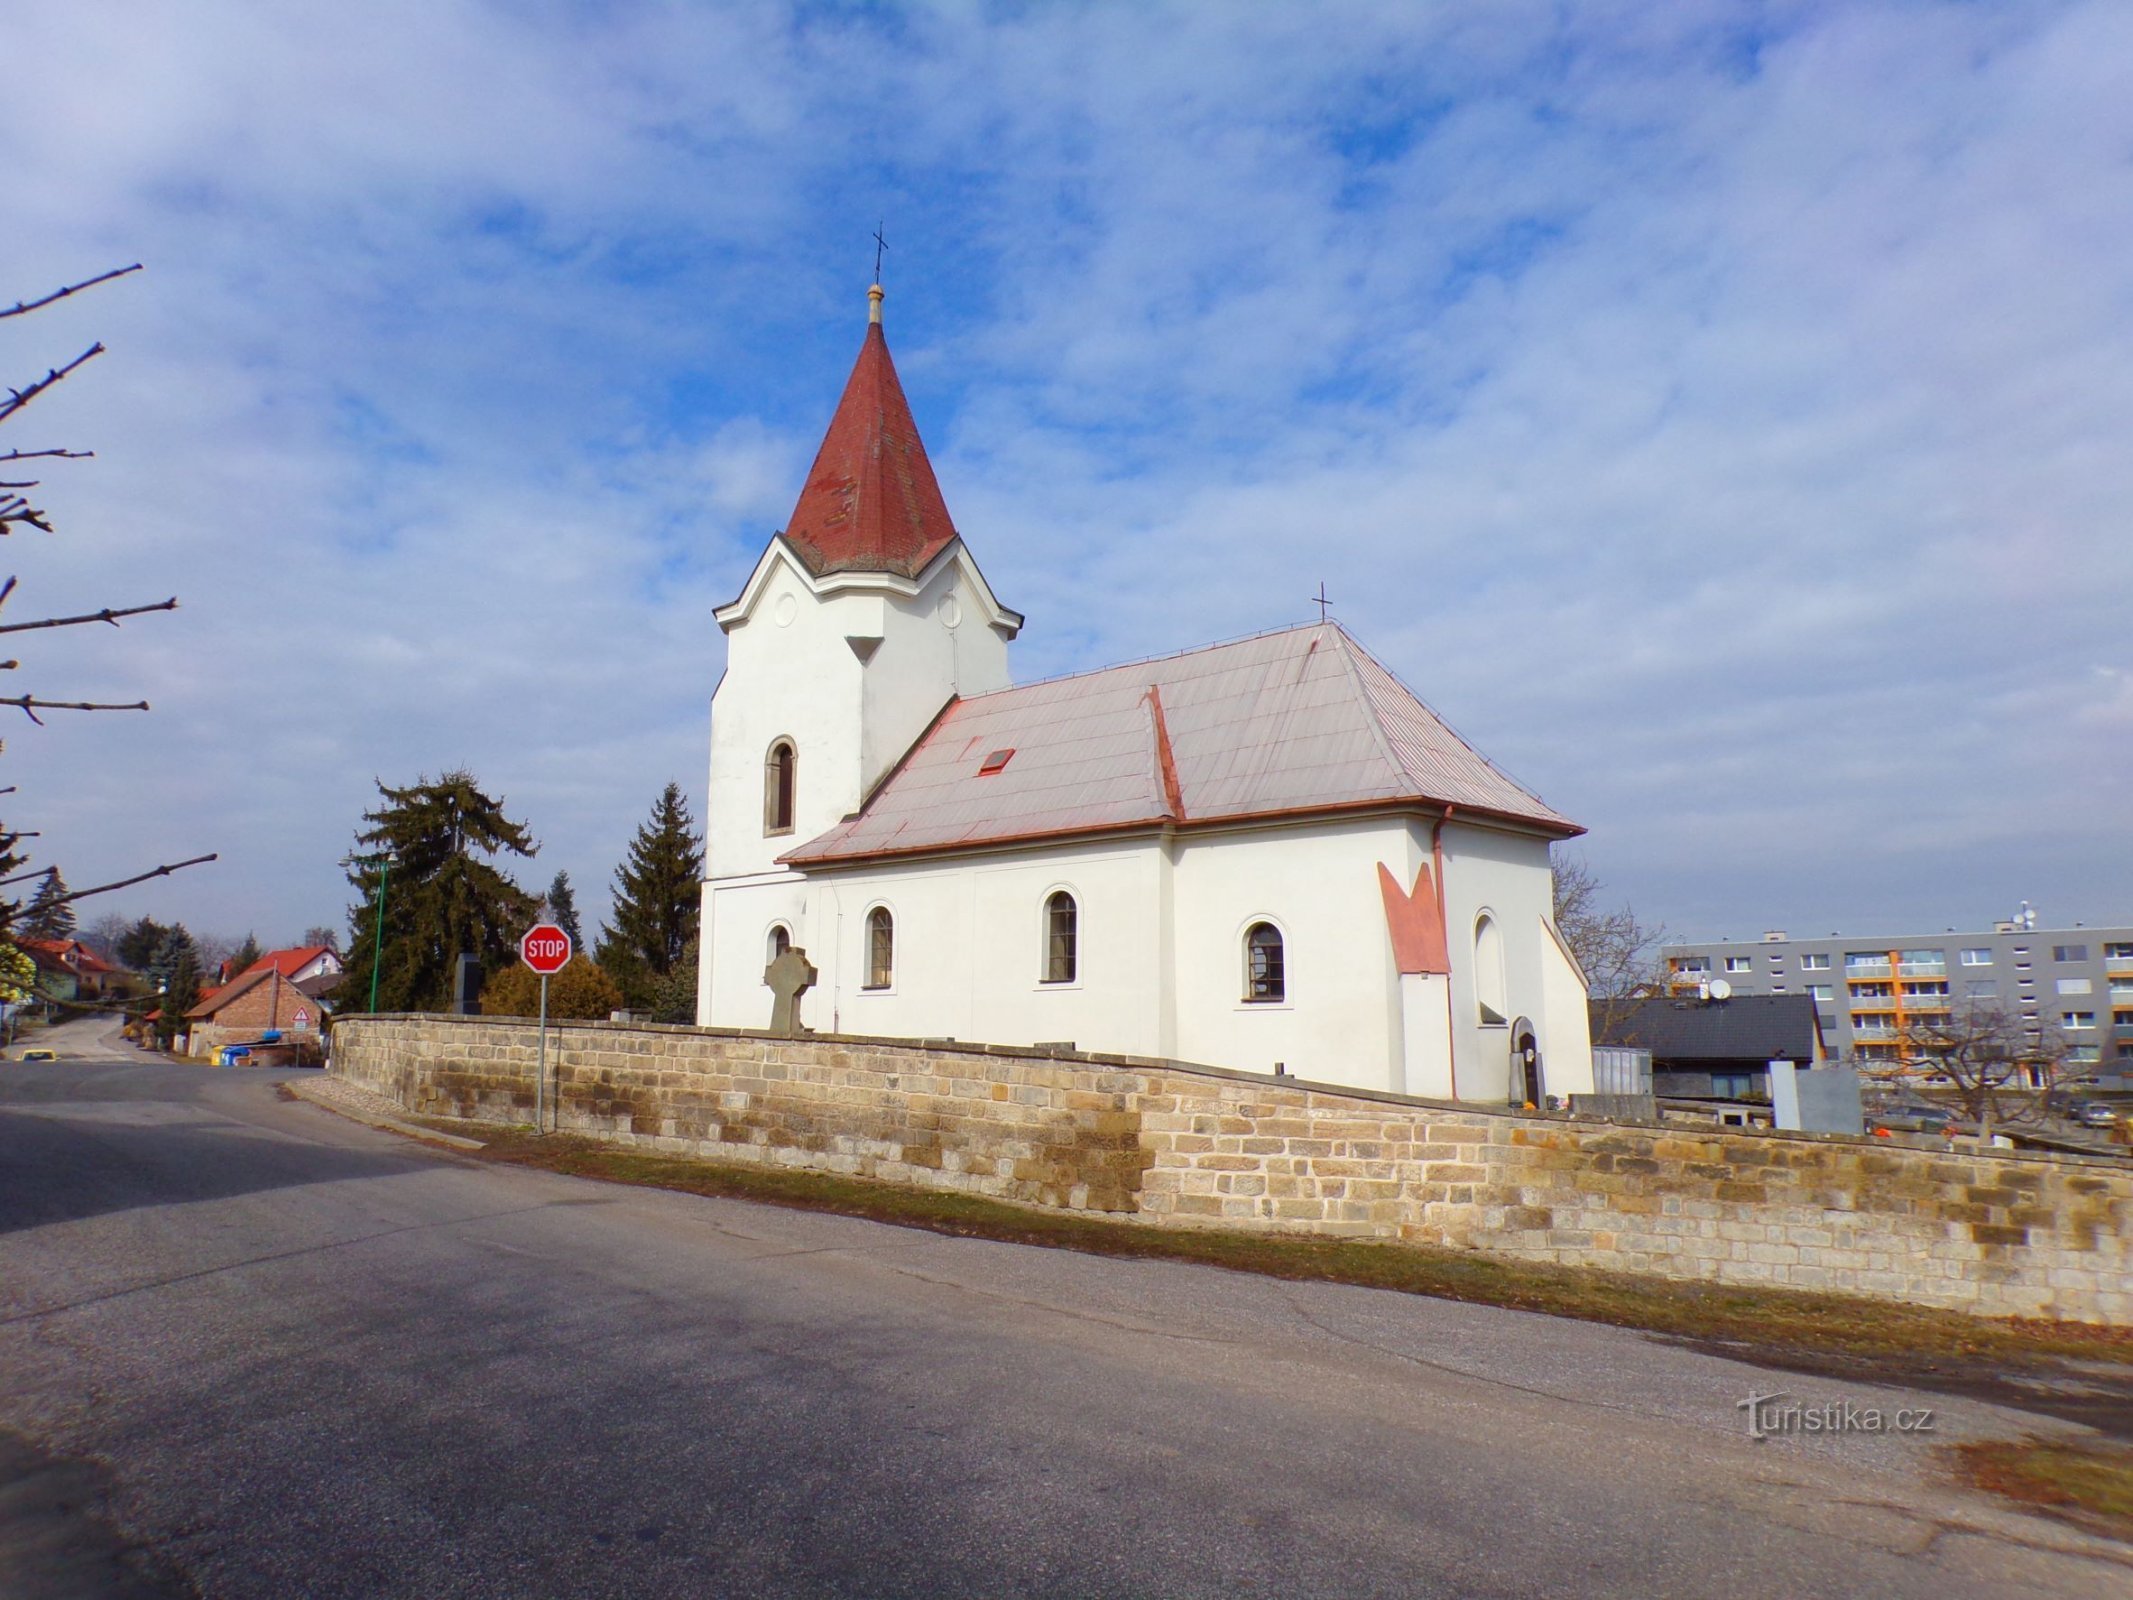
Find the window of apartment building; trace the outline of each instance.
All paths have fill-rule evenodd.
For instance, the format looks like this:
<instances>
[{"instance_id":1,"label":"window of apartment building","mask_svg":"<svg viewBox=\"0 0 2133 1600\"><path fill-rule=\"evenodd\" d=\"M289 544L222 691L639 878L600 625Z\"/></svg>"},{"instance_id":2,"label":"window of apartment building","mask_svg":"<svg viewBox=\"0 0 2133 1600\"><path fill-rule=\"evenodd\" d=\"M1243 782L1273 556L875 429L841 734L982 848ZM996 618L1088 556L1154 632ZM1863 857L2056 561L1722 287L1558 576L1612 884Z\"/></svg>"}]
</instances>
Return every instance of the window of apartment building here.
<instances>
[{"instance_id":1,"label":"window of apartment building","mask_svg":"<svg viewBox=\"0 0 2133 1600\"><path fill-rule=\"evenodd\" d=\"M2133 1028L2133 1009L2122 1009L2113 1011L2113 1022L2115 1028Z\"/></svg>"},{"instance_id":2,"label":"window of apartment building","mask_svg":"<svg viewBox=\"0 0 2133 1600\"><path fill-rule=\"evenodd\" d=\"M1828 971L1832 962L1828 953L1815 954L1803 953L1800 957L1800 966L1803 971Z\"/></svg>"},{"instance_id":3,"label":"window of apartment building","mask_svg":"<svg viewBox=\"0 0 2133 1600\"><path fill-rule=\"evenodd\" d=\"M1745 973L1752 970L1752 959L1748 957L1726 957L1724 961L1724 970L1730 973Z\"/></svg>"},{"instance_id":4,"label":"window of apartment building","mask_svg":"<svg viewBox=\"0 0 2133 1600\"><path fill-rule=\"evenodd\" d=\"M1714 1098L1742 1099L1747 1097L1754 1089L1754 1075L1745 1073L1734 1074L1714 1073L1711 1077L1711 1092Z\"/></svg>"},{"instance_id":5,"label":"window of apartment building","mask_svg":"<svg viewBox=\"0 0 2133 1600\"><path fill-rule=\"evenodd\" d=\"M1965 986L1965 995L1974 1000L1997 998L1998 988L1996 980L1988 979L1970 980Z\"/></svg>"},{"instance_id":6,"label":"window of apartment building","mask_svg":"<svg viewBox=\"0 0 2133 1600\"><path fill-rule=\"evenodd\" d=\"M1905 974L1931 975L1946 971L1946 957L1944 949L1907 949L1899 952L1899 962Z\"/></svg>"},{"instance_id":7,"label":"window of apartment building","mask_svg":"<svg viewBox=\"0 0 2133 1600\"><path fill-rule=\"evenodd\" d=\"M1993 951L1989 948L1969 948L1960 951L1959 960L1961 965L1968 967L1991 966L1994 960Z\"/></svg>"},{"instance_id":8,"label":"window of apartment building","mask_svg":"<svg viewBox=\"0 0 2133 1600\"><path fill-rule=\"evenodd\" d=\"M2067 1031L2089 1031L2095 1028L2095 1013L2091 1011L2068 1011L2061 1014L2061 1027Z\"/></svg>"},{"instance_id":9,"label":"window of apartment building","mask_svg":"<svg viewBox=\"0 0 2133 1600\"><path fill-rule=\"evenodd\" d=\"M2103 958L2109 962L2133 961L2133 942L2110 942L2103 946Z\"/></svg>"},{"instance_id":10,"label":"window of apartment building","mask_svg":"<svg viewBox=\"0 0 2133 1600\"><path fill-rule=\"evenodd\" d=\"M1950 993L1950 987L1946 981L1924 981L1922 982L1907 982L1902 985L1902 993L1906 998L1917 997L1925 998L1944 997Z\"/></svg>"},{"instance_id":11,"label":"window of apartment building","mask_svg":"<svg viewBox=\"0 0 2133 1600\"><path fill-rule=\"evenodd\" d=\"M2087 1064L2101 1062L2101 1046L2094 1044L2071 1045L2067 1053L2068 1062L2076 1064Z\"/></svg>"},{"instance_id":12,"label":"window of apartment building","mask_svg":"<svg viewBox=\"0 0 2133 1600\"><path fill-rule=\"evenodd\" d=\"M2114 978L2109 981L2109 991L2112 999L2127 998L2133 998L2133 979Z\"/></svg>"},{"instance_id":13,"label":"window of apartment building","mask_svg":"<svg viewBox=\"0 0 2133 1600\"><path fill-rule=\"evenodd\" d=\"M2086 977L2080 978L2061 978L2055 981L2056 992L2061 995L2089 995L2092 991L2092 981Z\"/></svg>"},{"instance_id":14,"label":"window of apartment building","mask_svg":"<svg viewBox=\"0 0 2133 1600\"><path fill-rule=\"evenodd\" d=\"M1708 973L1711 969L1711 962L1709 956L1685 956L1674 958L1671 964L1675 972L1686 974Z\"/></svg>"},{"instance_id":15,"label":"window of apartment building","mask_svg":"<svg viewBox=\"0 0 2133 1600\"><path fill-rule=\"evenodd\" d=\"M1819 1004L1833 1004L1833 986L1829 984L1815 984L1808 986L1807 992Z\"/></svg>"},{"instance_id":16,"label":"window of apartment building","mask_svg":"<svg viewBox=\"0 0 2133 1600\"><path fill-rule=\"evenodd\" d=\"M2055 963L2085 963L2089 958L2088 946L2083 944L2053 946L2053 959Z\"/></svg>"},{"instance_id":17,"label":"window of apartment building","mask_svg":"<svg viewBox=\"0 0 2133 1600\"><path fill-rule=\"evenodd\" d=\"M1894 994L1894 985L1885 981L1852 981L1847 984L1848 993L1856 1000L1877 999L1888 999Z\"/></svg>"},{"instance_id":18,"label":"window of apartment building","mask_svg":"<svg viewBox=\"0 0 2133 1600\"><path fill-rule=\"evenodd\" d=\"M1846 972L1877 973L1884 976L1888 974L1889 960L1887 951L1855 951L1844 954Z\"/></svg>"}]
</instances>

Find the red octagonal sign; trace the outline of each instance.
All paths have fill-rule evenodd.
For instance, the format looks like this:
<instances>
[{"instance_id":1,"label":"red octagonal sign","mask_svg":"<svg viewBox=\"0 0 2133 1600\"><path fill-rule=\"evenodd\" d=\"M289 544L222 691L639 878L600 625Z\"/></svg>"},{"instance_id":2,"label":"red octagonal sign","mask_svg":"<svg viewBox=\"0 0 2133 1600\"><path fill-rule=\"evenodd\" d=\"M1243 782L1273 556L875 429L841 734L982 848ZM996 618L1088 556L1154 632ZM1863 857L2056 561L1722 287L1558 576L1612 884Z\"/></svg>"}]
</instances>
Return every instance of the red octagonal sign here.
<instances>
[{"instance_id":1,"label":"red octagonal sign","mask_svg":"<svg viewBox=\"0 0 2133 1600\"><path fill-rule=\"evenodd\" d=\"M527 967L544 976L552 975L568 964L572 955L572 943L567 931L551 923L543 923L529 930L522 938L520 948L521 959Z\"/></svg>"}]
</instances>

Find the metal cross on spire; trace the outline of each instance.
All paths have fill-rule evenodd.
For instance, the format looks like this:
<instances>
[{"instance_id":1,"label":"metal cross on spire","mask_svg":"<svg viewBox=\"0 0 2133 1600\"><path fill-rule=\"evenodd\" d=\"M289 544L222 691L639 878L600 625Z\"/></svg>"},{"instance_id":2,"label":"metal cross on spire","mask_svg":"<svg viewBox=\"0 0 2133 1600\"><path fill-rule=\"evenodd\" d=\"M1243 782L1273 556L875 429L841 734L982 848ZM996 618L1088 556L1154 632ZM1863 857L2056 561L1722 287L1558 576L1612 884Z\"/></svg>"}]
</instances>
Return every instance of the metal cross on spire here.
<instances>
[{"instance_id":1,"label":"metal cross on spire","mask_svg":"<svg viewBox=\"0 0 2133 1600\"><path fill-rule=\"evenodd\" d=\"M1321 581L1316 595L1312 597L1321 610L1321 620L1322 624L1329 620L1329 601L1323 581Z\"/></svg>"},{"instance_id":2,"label":"metal cross on spire","mask_svg":"<svg viewBox=\"0 0 2133 1600\"><path fill-rule=\"evenodd\" d=\"M882 257L887 247L883 232L884 223L878 222L873 238L877 247L873 281L878 284L881 279Z\"/></svg>"}]
</instances>

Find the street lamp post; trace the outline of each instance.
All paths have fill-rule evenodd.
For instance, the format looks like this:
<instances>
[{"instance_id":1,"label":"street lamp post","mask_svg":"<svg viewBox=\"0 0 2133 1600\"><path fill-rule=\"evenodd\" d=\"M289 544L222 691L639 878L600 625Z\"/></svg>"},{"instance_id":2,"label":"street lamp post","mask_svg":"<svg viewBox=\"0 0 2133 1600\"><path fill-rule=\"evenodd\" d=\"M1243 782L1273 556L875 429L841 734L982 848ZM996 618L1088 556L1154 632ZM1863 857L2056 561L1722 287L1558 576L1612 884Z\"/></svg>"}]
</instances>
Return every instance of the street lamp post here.
<instances>
[{"instance_id":1,"label":"street lamp post","mask_svg":"<svg viewBox=\"0 0 2133 1600\"><path fill-rule=\"evenodd\" d=\"M390 866L394 857L389 853L374 855L348 857L350 864L379 865L380 879L375 902L371 982L368 1012L376 1015L379 982L382 966L382 929Z\"/></svg>"}]
</instances>

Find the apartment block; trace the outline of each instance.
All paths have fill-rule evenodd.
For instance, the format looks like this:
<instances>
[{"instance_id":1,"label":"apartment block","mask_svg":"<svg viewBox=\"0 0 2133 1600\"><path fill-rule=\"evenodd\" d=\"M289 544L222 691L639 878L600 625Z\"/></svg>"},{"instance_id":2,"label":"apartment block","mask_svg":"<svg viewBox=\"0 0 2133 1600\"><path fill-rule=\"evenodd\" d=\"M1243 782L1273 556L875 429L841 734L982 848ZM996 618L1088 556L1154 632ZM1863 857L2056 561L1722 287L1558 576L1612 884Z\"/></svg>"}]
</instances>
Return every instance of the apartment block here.
<instances>
[{"instance_id":1,"label":"apartment block","mask_svg":"<svg viewBox=\"0 0 2133 1600\"><path fill-rule=\"evenodd\" d=\"M2068 1072L2112 1076L2133 1073L2133 926L2041 928L2028 908L1985 931L1797 938L1778 930L1754 940L1669 944L1662 953L1675 991L1705 990L1721 979L1735 995L1804 994L1813 998L1832 1055L1857 1060L1893 1059L1906 1028L1942 1021L1967 1004L1988 1004L2066 1038Z\"/></svg>"}]
</instances>

